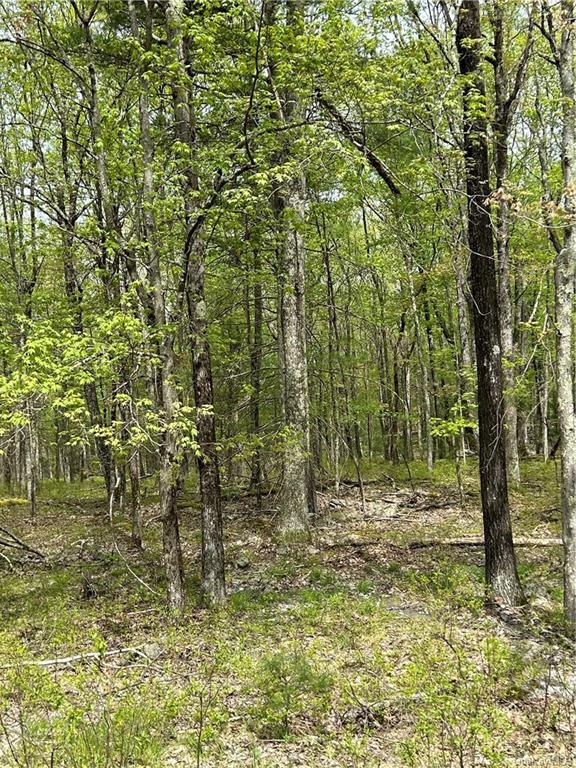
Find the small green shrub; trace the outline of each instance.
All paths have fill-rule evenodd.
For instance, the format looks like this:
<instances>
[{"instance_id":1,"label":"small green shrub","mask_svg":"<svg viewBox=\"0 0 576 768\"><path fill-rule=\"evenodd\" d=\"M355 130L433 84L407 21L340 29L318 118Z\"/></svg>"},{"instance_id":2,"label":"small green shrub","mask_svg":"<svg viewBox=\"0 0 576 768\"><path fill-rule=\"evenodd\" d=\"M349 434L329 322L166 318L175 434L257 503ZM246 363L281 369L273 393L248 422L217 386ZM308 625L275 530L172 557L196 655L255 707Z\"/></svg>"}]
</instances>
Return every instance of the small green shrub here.
<instances>
[{"instance_id":1,"label":"small green shrub","mask_svg":"<svg viewBox=\"0 0 576 768\"><path fill-rule=\"evenodd\" d=\"M158 768L162 765L161 754L171 722L177 714L165 692L144 685L137 693L120 691L118 696L95 691L96 682L90 669L76 672L74 685L69 677L55 678L47 672L33 667L23 667L15 670L0 692L0 733L4 734L0 743L3 768L125 768ZM134 685L135 680L126 680L128 690Z\"/></svg>"},{"instance_id":2,"label":"small green shrub","mask_svg":"<svg viewBox=\"0 0 576 768\"><path fill-rule=\"evenodd\" d=\"M456 565L447 561L439 563L436 567L427 571L409 571L407 575L407 581L410 588L434 602L438 609L443 613L449 610L455 610L465 609L476 615L480 615L484 608L484 595L481 570L471 566Z\"/></svg>"},{"instance_id":3,"label":"small green shrub","mask_svg":"<svg viewBox=\"0 0 576 768\"><path fill-rule=\"evenodd\" d=\"M461 647L445 636L442 642L422 644L416 656L406 670L403 681L403 690L415 721L414 733L400 745L400 754L405 764L411 768L473 768L480 765L488 765L498 768L507 764L506 755L502 747L511 726L501 702L517 698L523 678L518 658L500 641L494 638L488 638L480 658L474 658Z\"/></svg>"},{"instance_id":4,"label":"small green shrub","mask_svg":"<svg viewBox=\"0 0 576 768\"><path fill-rule=\"evenodd\" d=\"M64 742L63 757L60 764L69 768L130 768L134 766L159 767L163 740L162 731L165 724L162 712L151 705L151 701L126 700L114 710L105 710L100 713L89 713L80 720L74 717L68 718L64 725Z\"/></svg>"},{"instance_id":5,"label":"small green shrub","mask_svg":"<svg viewBox=\"0 0 576 768\"><path fill-rule=\"evenodd\" d=\"M311 569L309 576L309 581L312 586L321 587L333 587L337 582L335 574L331 571L316 566Z\"/></svg>"},{"instance_id":6,"label":"small green shrub","mask_svg":"<svg viewBox=\"0 0 576 768\"><path fill-rule=\"evenodd\" d=\"M303 653L277 653L263 659L258 668L256 678L259 702L251 709L252 728L261 735L276 738L285 738L292 732L295 718L304 714L318 714L325 710L332 685L331 676L316 669Z\"/></svg>"}]
</instances>

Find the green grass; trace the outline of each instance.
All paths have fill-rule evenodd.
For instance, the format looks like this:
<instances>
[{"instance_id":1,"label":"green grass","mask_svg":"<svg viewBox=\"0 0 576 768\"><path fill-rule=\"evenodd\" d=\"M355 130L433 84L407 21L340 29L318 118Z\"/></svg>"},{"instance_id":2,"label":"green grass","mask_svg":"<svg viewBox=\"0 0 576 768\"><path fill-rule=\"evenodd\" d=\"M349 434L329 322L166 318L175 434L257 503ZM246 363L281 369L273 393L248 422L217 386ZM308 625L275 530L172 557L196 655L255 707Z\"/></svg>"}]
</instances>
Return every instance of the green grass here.
<instances>
[{"instance_id":1,"label":"green grass","mask_svg":"<svg viewBox=\"0 0 576 768\"><path fill-rule=\"evenodd\" d=\"M0 575L3 625L0 636L1 765L39 768L53 761L54 768L158 768L180 760L182 765L315 766L450 766L464 754L462 765L513 765L520 754L531 754L531 765L545 767L550 753L576 740L570 712L530 695L552 647L561 628L560 552L519 549L521 578L529 590L538 589L548 602L532 611L520 636L483 610L482 552L454 548L406 550L404 543L478 529L480 522L476 468L471 460L465 470L467 509L460 513L452 462L445 461L431 475L417 462L410 467L421 498L449 499L451 505L419 513L410 510L388 522L362 518L356 495L331 518L322 519L311 543L288 547L278 545L268 519L246 514L227 524L230 598L221 610L198 609L198 532L193 515L184 512L182 530L188 577L189 606L182 622L173 621L164 608L160 524L147 525L145 553L130 550L127 523L118 516L110 527L96 481L70 488L45 484L43 496L63 504L39 506L38 519L32 524L25 504L0 504L1 522L46 551L49 564L29 563ZM557 488L553 465L528 460L523 466L525 481L510 494L517 531L558 531L558 515L545 511L557 505ZM153 644L153 658L127 653L46 669L25 665L27 661L134 647L142 652ZM372 466L373 479L392 473L398 486L409 489L406 467ZM369 498L391 493L386 480L370 488ZM127 565L156 593L137 582Z\"/></svg>"}]
</instances>

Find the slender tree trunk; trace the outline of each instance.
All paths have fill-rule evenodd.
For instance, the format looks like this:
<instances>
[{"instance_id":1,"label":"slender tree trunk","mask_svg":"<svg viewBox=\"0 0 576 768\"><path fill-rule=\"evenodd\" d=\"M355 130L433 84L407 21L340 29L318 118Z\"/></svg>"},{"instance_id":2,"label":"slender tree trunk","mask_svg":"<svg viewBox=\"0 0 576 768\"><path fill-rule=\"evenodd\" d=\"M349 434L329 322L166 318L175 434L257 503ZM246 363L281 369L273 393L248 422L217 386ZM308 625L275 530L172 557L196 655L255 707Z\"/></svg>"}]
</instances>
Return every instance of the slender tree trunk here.
<instances>
[{"instance_id":1,"label":"slender tree trunk","mask_svg":"<svg viewBox=\"0 0 576 768\"><path fill-rule=\"evenodd\" d=\"M505 446L502 434L502 369L497 284L491 221L487 205L490 192L486 118L478 108L479 99L484 99L485 91L481 67L481 52L482 35L479 0L464 0L459 7L456 36L461 75L465 76L463 90L467 201L468 205L468 238L471 255L470 287L472 296L478 383L478 407L480 434L480 480L484 526L486 579L489 596L502 603L514 605L522 602L523 596L517 573L508 498Z\"/></svg>"},{"instance_id":2,"label":"slender tree trunk","mask_svg":"<svg viewBox=\"0 0 576 768\"><path fill-rule=\"evenodd\" d=\"M371 269L371 276L376 292L378 303L378 316L377 343L378 353L377 357L378 363L379 380L380 410L379 418L382 435L382 454L387 460L392 460L390 414L392 407L390 394L389 371L388 336L386 327L385 304L384 291L380 277L374 269ZM388 422L388 432L386 428Z\"/></svg>"},{"instance_id":3,"label":"slender tree trunk","mask_svg":"<svg viewBox=\"0 0 576 768\"><path fill-rule=\"evenodd\" d=\"M412 377L412 373L409 359L406 359L402 368L403 400L404 409L403 438L404 445L403 450L403 459L407 462L413 460L412 439L412 388L411 383Z\"/></svg>"},{"instance_id":4,"label":"slender tree trunk","mask_svg":"<svg viewBox=\"0 0 576 768\"><path fill-rule=\"evenodd\" d=\"M442 410L438 394L438 384L435 357L435 346L432 322L425 275L424 280L422 290L422 301L425 324L427 355L427 365L430 371L431 401L431 415L436 418L440 418ZM444 438L437 438L436 443L436 453L438 458L443 458L446 454L446 447ZM432 439L432 449L434 449L434 439ZM442 390L444 386L442 382Z\"/></svg>"},{"instance_id":5,"label":"slender tree trunk","mask_svg":"<svg viewBox=\"0 0 576 768\"><path fill-rule=\"evenodd\" d=\"M332 461L334 473L335 492L339 494L340 480L340 424L338 404L338 388L336 382L336 362L339 357L338 328L337 323L334 288L332 276L332 268L328 244L325 237L322 250L326 277L326 295L328 322L328 369L329 383L331 428L330 433Z\"/></svg>"},{"instance_id":6,"label":"slender tree trunk","mask_svg":"<svg viewBox=\"0 0 576 768\"><path fill-rule=\"evenodd\" d=\"M555 265L555 300L557 343L557 383L558 417L560 437L562 514L564 550L564 603L565 617L573 635L576 634L576 426L573 363L573 325L574 287L576 256L576 159L576 87L574 57L575 53L574 1L562 0L560 42L555 52L560 81L562 100L562 138L561 149L563 178L562 205L564 216L564 240L557 253Z\"/></svg>"},{"instance_id":7,"label":"slender tree trunk","mask_svg":"<svg viewBox=\"0 0 576 768\"><path fill-rule=\"evenodd\" d=\"M261 503L262 465L262 460L260 444L260 408L263 328L263 295L260 275L261 265L260 254L257 248L254 252L253 270L254 274L254 283L252 291L253 313L253 323L250 322L250 292L248 291L246 302L246 310L250 356L250 433L255 443L251 469L250 488L256 490L259 507Z\"/></svg>"},{"instance_id":8,"label":"slender tree trunk","mask_svg":"<svg viewBox=\"0 0 576 768\"><path fill-rule=\"evenodd\" d=\"M351 429L351 438L350 449L358 462L363 458L363 453L357 409L357 395L355 363L355 350L352 342L353 338L351 319L351 308L353 300L352 283L349 270L346 270L347 300L344 309L345 337L345 356L347 363L346 376L343 368L343 385L347 394L346 399L349 404L348 409L350 415Z\"/></svg>"},{"instance_id":9,"label":"slender tree trunk","mask_svg":"<svg viewBox=\"0 0 576 768\"><path fill-rule=\"evenodd\" d=\"M514 316L510 294L509 209L509 194L506 188L508 173L508 148L511 111L507 99L507 81L504 58L504 9L501 0L496 0L493 7L494 53L495 118L493 122L494 144L494 160L497 192L496 238L499 272L499 299L503 372L504 404L503 423L508 475L509 479L515 483L520 482L520 469L518 445L518 422L515 392Z\"/></svg>"},{"instance_id":10,"label":"slender tree trunk","mask_svg":"<svg viewBox=\"0 0 576 768\"><path fill-rule=\"evenodd\" d=\"M163 527L163 549L169 607L179 615L183 612L185 601L184 577L177 508L178 470L179 451L177 434L173 425L178 407L178 398L175 386L175 361L173 331L168 327L165 298L165 291L161 274L154 209L153 150L150 129L147 83L145 77L139 76L139 110L143 173L142 185L143 201L143 227L146 240L144 244L148 255L148 272L151 289L151 307L154 327L159 333L158 347L160 362L158 374L157 405L165 424L160 439L159 495ZM139 35L134 0L129 0L129 6L133 36L138 39Z\"/></svg>"},{"instance_id":11,"label":"slender tree trunk","mask_svg":"<svg viewBox=\"0 0 576 768\"><path fill-rule=\"evenodd\" d=\"M36 519L37 503L38 475L38 416L34 408L34 404L32 399L28 397L27 406L27 423L23 428L25 432L23 440L25 464L25 482L27 498L30 504L30 512L32 520Z\"/></svg>"},{"instance_id":12,"label":"slender tree trunk","mask_svg":"<svg viewBox=\"0 0 576 768\"><path fill-rule=\"evenodd\" d=\"M205 248L199 233L199 219L193 215L198 191L198 181L193 162L196 149L194 115L187 88L183 84L182 75L191 71L192 65L188 39L183 36L177 10L169 6L166 10L169 42L181 70L180 75L172 80L172 90L176 136L190 151L190 163L183 176L183 189L186 224L186 235L183 253L184 272L182 281L188 310L190 344L192 356L193 385L199 448L198 465L202 510L202 598L209 603L221 603L225 598L225 581L220 472L218 460L210 344L207 335L207 307L205 293Z\"/></svg>"},{"instance_id":13,"label":"slender tree trunk","mask_svg":"<svg viewBox=\"0 0 576 768\"><path fill-rule=\"evenodd\" d=\"M468 303L466 297L466 279L463 266L459 263L455 264L456 278L456 299L458 318L458 324L460 344L460 353L462 365L465 373L471 370L472 364L472 348L469 331L468 308Z\"/></svg>"},{"instance_id":14,"label":"slender tree trunk","mask_svg":"<svg viewBox=\"0 0 576 768\"><path fill-rule=\"evenodd\" d=\"M400 366L400 354L402 346L404 330L401 323L398 338L393 347L392 363L393 375L393 395L392 422L390 432L390 459L393 464L398 464L400 457L399 450L401 427L401 413L404 409L402 392L400 380L401 373Z\"/></svg>"},{"instance_id":15,"label":"slender tree trunk","mask_svg":"<svg viewBox=\"0 0 576 768\"><path fill-rule=\"evenodd\" d=\"M424 356L422 335L413 279L410 262L407 265L410 296L414 321L414 325L416 352L419 366L421 379L420 384L422 399L424 427L426 440L426 458L428 471L432 472L434 468L434 461L433 438L431 432L431 407L429 383L428 369Z\"/></svg>"},{"instance_id":16,"label":"slender tree trunk","mask_svg":"<svg viewBox=\"0 0 576 768\"><path fill-rule=\"evenodd\" d=\"M140 483L140 462L139 453L136 448L131 448L130 455L128 461L128 466L130 482L131 504L130 516L131 522L131 537L132 543L136 548L141 549L143 545L142 540L143 521L142 517Z\"/></svg>"}]
</instances>

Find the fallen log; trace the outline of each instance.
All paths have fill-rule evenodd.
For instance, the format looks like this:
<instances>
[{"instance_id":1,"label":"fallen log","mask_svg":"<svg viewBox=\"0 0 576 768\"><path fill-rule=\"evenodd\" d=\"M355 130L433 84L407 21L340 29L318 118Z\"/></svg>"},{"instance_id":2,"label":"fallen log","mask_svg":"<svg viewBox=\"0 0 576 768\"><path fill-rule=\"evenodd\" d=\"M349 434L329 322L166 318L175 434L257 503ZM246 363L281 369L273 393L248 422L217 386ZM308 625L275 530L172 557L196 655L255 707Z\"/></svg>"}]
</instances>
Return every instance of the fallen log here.
<instances>
[{"instance_id":1,"label":"fallen log","mask_svg":"<svg viewBox=\"0 0 576 768\"><path fill-rule=\"evenodd\" d=\"M471 546L475 547L480 546L484 546L484 541L483 537L471 537L467 538L452 538L412 542L408 545L408 549L417 549L438 547L445 546ZM528 546L543 547L562 546L562 539L559 537L537 538L523 537L514 537L514 546Z\"/></svg>"}]
</instances>

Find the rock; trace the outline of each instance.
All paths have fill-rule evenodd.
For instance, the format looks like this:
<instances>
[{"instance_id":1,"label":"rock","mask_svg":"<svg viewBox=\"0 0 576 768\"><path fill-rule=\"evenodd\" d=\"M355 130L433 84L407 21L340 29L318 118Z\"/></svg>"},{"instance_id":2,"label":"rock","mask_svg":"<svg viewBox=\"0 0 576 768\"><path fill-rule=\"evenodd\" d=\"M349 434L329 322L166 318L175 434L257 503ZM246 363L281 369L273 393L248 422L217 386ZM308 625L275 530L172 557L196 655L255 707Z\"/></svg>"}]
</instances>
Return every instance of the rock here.
<instances>
[{"instance_id":1,"label":"rock","mask_svg":"<svg viewBox=\"0 0 576 768\"><path fill-rule=\"evenodd\" d=\"M168 767L185 766L191 766L194 764L188 748L182 745L176 745L171 747L168 753L164 757L164 765Z\"/></svg>"},{"instance_id":2,"label":"rock","mask_svg":"<svg viewBox=\"0 0 576 768\"><path fill-rule=\"evenodd\" d=\"M562 673L564 672L557 670L553 670L552 672L537 680L536 683L538 691L543 695L567 703L576 703L576 671Z\"/></svg>"},{"instance_id":3,"label":"rock","mask_svg":"<svg viewBox=\"0 0 576 768\"><path fill-rule=\"evenodd\" d=\"M538 596L532 600L532 606L537 609L543 611L551 611L554 607L551 601L545 596Z\"/></svg>"},{"instance_id":4,"label":"rock","mask_svg":"<svg viewBox=\"0 0 576 768\"><path fill-rule=\"evenodd\" d=\"M148 643L141 647L141 650L149 660L154 661L160 657L164 653L164 649L159 645L155 643Z\"/></svg>"}]
</instances>

